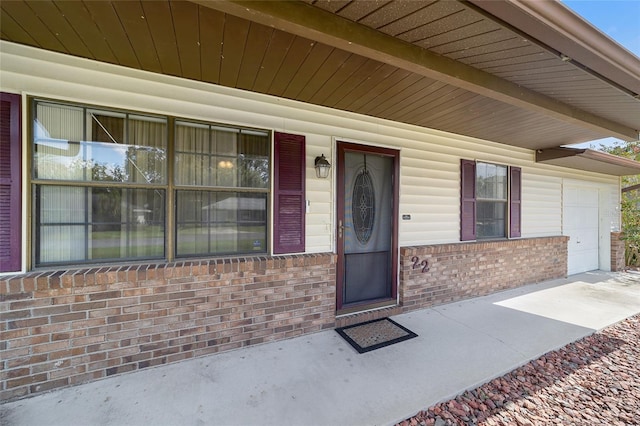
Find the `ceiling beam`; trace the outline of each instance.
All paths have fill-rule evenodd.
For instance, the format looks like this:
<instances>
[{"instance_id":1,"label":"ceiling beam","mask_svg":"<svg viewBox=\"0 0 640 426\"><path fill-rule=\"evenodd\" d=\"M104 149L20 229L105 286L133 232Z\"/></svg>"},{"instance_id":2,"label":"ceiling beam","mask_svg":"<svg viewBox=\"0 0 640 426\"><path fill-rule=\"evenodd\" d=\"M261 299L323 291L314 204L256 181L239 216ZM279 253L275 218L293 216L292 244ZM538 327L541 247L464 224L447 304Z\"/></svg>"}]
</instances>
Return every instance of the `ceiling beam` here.
<instances>
[{"instance_id":1,"label":"ceiling beam","mask_svg":"<svg viewBox=\"0 0 640 426\"><path fill-rule=\"evenodd\" d=\"M337 48L391 65L524 109L534 111L599 132L606 136L614 136L625 140L638 139L638 130L566 104L488 73L346 19L324 10L300 1L246 1L194 0L195 3L325 44Z\"/></svg>"}]
</instances>

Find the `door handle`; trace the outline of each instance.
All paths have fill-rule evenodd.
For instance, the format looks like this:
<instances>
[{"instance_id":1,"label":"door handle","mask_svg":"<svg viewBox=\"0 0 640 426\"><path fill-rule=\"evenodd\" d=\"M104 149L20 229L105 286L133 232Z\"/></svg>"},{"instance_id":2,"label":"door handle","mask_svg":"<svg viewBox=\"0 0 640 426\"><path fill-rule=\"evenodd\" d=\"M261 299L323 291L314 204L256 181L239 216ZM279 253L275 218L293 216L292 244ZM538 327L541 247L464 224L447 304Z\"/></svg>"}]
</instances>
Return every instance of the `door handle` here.
<instances>
[{"instance_id":1,"label":"door handle","mask_svg":"<svg viewBox=\"0 0 640 426\"><path fill-rule=\"evenodd\" d=\"M340 239L344 238L343 237L344 226L342 220L339 220L338 231L338 238Z\"/></svg>"}]
</instances>

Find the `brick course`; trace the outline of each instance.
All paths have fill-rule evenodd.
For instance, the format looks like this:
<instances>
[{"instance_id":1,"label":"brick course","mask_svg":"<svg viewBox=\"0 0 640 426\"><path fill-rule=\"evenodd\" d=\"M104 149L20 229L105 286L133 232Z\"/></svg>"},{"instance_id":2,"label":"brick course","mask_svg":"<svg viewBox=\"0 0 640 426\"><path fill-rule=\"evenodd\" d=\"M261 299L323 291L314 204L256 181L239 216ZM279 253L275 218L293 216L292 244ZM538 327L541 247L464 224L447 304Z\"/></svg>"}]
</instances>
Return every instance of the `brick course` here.
<instances>
[{"instance_id":1,"label":"brick course","mask_svg":"<svg viewBox=\"0 0 640 426\"><path fill-rule=\"evenodd\" d=\"M405 312L483 295L546 280L567 277L567 247L568 237L560 237L530 238L511 240L462 243L400 248L400 302ZM428 271L423 272L423 261L428 261Z\"/></svg>"},{"instance_id":2,"label":"brick course","mask_svg":"<svg viewBox=\"0 0 640 426\"><path fill-rule=\"evenodd\" d=\"M83 383L122 373L256 344L264 343L451 302L567 275L567 236L516 240L450 244L400 248L399 305L336 318L336 255L330 253L271 257L220 259L202 261L102 267L70 270L38 272L0 278L0 400L14 399L61 387ZM423 272L422 260L428 261L430 270Z\"/></svg>"},{"instance_id":3,"label":"brick course","mask_svg":"<svg viewBox=\"0 0 640 426\"><path fill-rule=\"evenodd\" d=\"M120 266L34 273L0 278L0 375L1 381L0 400L13 399L60 387L86 382L121 373L255 344L287 338L335 327L335 254L310 254L293 256L226 259L208 261Z\"/></svg>"},{"instance_id":4,"label":"brick course","mask_svg":"<svg viewBox=\"0 0 640 426\"><path fill-rule=\"evenodd\" d=\"M611 270L615 272L625 270L626 266L625 251L625 242L622 238L624 234L621 232L611 232Z\"/></svg>"}]
</instances>

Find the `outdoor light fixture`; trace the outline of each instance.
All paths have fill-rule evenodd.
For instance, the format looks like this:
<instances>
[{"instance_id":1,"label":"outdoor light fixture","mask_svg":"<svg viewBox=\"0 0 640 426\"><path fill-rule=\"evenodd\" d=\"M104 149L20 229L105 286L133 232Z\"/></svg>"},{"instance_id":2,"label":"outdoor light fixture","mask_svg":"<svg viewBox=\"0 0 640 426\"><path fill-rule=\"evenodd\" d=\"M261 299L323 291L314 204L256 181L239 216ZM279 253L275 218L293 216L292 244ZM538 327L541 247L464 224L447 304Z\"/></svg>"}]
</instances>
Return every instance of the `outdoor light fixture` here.
<instances>
[{"instance_id":1,"label":"outdoor light fixture","mask_svg":"<svg viewBox=\"0 0 640 426\"><path fill-rule=\"evenodd\" d=\"M315 158L315 163L316 177L324 179L329 176L329 171L331 167L330 163L327 160L323 154Z\"/></svg>"}]
</instances>

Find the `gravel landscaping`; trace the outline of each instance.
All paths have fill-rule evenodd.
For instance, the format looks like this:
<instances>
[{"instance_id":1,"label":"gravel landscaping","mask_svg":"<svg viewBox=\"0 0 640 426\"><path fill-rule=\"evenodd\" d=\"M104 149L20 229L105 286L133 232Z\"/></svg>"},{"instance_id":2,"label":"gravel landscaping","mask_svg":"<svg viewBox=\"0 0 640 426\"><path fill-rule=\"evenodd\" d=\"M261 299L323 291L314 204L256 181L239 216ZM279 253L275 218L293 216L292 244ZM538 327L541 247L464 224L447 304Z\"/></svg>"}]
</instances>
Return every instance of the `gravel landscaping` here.
<instances>
[{"instance_id":1,"label":"gravel landscaping","mask_svg":"<svg viewBox=\"0 0 640 426\"><path fill-rule=\"evenodd\" d=\"M640 425L640 314L543 356L503 376L462 394L451 400L437 404L398 424L399 426L418 425Z\"/></svg>"}]
</instances>

